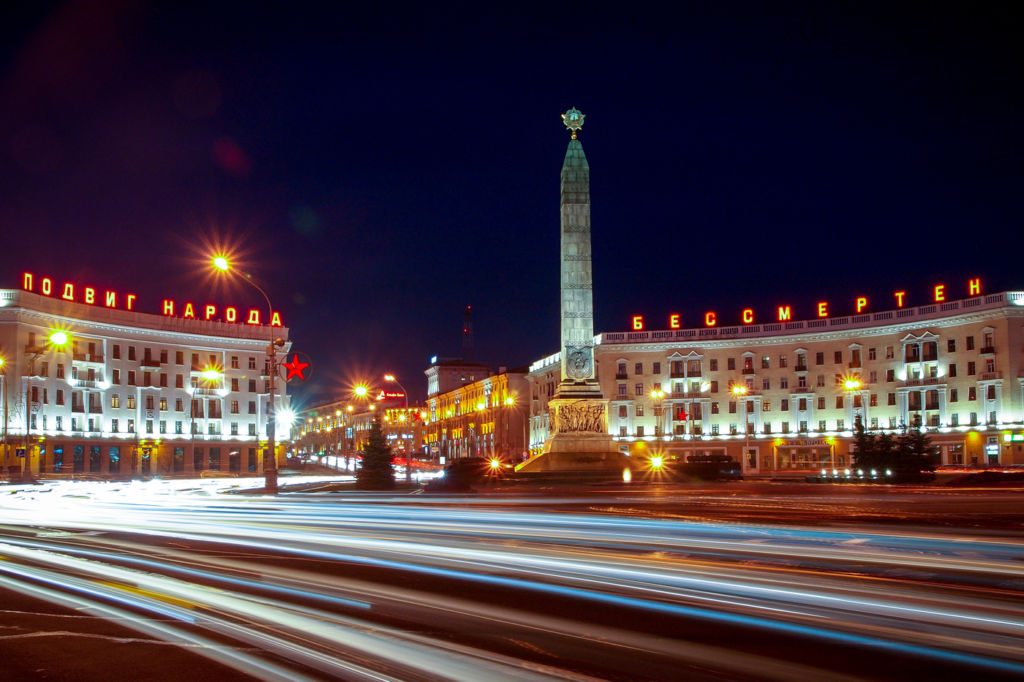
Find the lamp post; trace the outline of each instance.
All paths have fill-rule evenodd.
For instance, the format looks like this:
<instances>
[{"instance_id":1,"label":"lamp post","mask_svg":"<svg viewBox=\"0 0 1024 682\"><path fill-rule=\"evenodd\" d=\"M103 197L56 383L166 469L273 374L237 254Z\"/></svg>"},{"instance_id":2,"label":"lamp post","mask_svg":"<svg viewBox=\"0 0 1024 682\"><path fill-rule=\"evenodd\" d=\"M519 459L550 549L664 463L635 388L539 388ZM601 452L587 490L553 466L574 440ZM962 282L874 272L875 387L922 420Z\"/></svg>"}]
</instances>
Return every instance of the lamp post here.
<instances>
[{"instance_id":1,"label":"lamp post","mask_svg":"<svg viewBox=\"0 0 1024 682\"><path fill-rule=\"evenodd\" d=\"M650 395L654 403L654 409L656 422L655 425L655 436L659 437L664 435L663 420L663 400L665 395L665 391L661 389L655 389L651 391Z\"/></svg>"},{"instance_id":2,"label":"lamp post","mask_svg":"<svg viewBox=\"0 0 1024 682\"><path fill-rule=\"evenodd\" d=\"M31 380L34 375L35 363L38 357L48 352L51 348L57 350L63 350L69 341L68 333L61 331L57 331L50 334L47 344L42 346L32 346L25 349L29 359L29 366L25 384L25 457L23 473L23 480L32 481L31 462L31 427L32 421Z\"/></svg>"},{"instance_id":3,"label":"lamp post","mask_svg":"<svg viewBox=\"0 0 1024 682\"><path fill-rule=\"evenodd\" d=\"M747 386L740 384L734 384L731 389L732 393L737 400L741 402L742 408L741 412L744 432L745 441L743 456L743 461L741 461L741 468L744 464L749 455L749 427L747 421L747 412L745 396L748 392ZM775 464L773 461L773 469L776 469Z\"/></svg>"},{"instance_id":4,"label":"lamp post","mask_svg":"<svg viewBox=\"0 0 1024 682\"><path fill-rule=\"evenodd\" d=\"M860 392L863 386L861 379L856 374L843 379L842 383L842 387L849 401L849 407L854 429L856 430L857 416L855 402L856 397L862 395ZM867 417L867 406L864 405L862 399L863 420L861 424L866 427ZM833 445L833 451L830 456L834 467L835 466L836 458Z\"/></svg>"},{"instance_id":5,"label":"lamp post","mask_svg":"<svg viewBox=\"0 0 1024 682\"><path fill-rule=\"evenodd\" d=\"M0 356L0 389L2 389L3 411L3 440L4 454L3 471L5 478L8 474L9 447L8 438L8 397L6 367L6 359Z\"/></svg>"},{"instance_id":6,"label":"lamp post","mask_svg":"<svg viewBox=\"0 0 1024 682\"><path fill-rule=\"evenodd\" d=\"M407 391L404 387L393 374L385 374L383 378L387 382L395 383L402 391L403 395L403 408L408 408L408 395ZM405 476L407 484L411 482L411 449L407 443L406 446L406 459Z\"/></svg>"},{"instance_id":7,"label":"lamp post","mask_svg":"<svg viewBox=\"0 0 1024 682\"><path fill-rule=\"evenodd\" d=\"M268 445L264 460L265 491L275 495L278 491L278 473L276 461L275 430L276 425L275 398L275 381L277 372L276 351L278 345L284 346L283 340L275 339L273 327L270 323L273 319L273 307L267 294L248 274L241 273L241 279L251 285L264 297L268 310L268 317L269 342L266 350L269 380L268 412L267 425ZM223 256L218 256L213 259L213 266L223 272L232 272L228 259Z\"/></svg>"}]
</instances>

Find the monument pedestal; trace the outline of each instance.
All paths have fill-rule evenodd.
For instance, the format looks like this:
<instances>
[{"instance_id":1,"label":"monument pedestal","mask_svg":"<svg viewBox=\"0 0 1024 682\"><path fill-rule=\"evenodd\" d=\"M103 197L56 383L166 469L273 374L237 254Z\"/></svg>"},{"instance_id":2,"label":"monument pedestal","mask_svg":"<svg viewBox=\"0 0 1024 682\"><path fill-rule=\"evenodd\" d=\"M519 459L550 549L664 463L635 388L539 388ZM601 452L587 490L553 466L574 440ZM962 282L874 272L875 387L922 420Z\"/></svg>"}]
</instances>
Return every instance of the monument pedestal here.
<instances>
[{"instance_id":1,"label":"monument pedestal","mask_svg":"<svg viewBox=\"0 0 1024 682\"><path fill-rule=\"evenodd\" d=\"M584 385L569 385L559 388L558 396L550 401L548 406L553 433L545 443L542 454L521 465L517 470L527 472L575 471L580 472L596 472L603 471L621 473L623 469L632 468L630 458L617 450L614 442L608 432L606 415L608 402L601 397L598 389L596 396L589 384Z\"/></svg>"}]
</instances>

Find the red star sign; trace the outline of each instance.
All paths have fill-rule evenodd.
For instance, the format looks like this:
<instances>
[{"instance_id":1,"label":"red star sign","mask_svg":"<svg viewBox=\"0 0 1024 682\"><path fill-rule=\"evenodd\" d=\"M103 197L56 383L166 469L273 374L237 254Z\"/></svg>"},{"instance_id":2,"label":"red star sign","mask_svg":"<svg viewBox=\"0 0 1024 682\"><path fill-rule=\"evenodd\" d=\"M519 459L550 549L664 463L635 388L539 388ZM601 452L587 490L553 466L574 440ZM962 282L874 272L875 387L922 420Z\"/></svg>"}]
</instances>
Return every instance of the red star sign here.
<instances>
[{"instance_id":1,"label":"red star sign","mask_svg":"<svg viewBox=\"0 0 1024 682\"><path fill-rule=\"evenodd\" d=\"M297 354L294 354L291 362L284 362L280 365L288 370L285 381L291 380L294 376L303 382L305 379L304 371L311 363L303 363Z\"/></svg>"}]
</instances>

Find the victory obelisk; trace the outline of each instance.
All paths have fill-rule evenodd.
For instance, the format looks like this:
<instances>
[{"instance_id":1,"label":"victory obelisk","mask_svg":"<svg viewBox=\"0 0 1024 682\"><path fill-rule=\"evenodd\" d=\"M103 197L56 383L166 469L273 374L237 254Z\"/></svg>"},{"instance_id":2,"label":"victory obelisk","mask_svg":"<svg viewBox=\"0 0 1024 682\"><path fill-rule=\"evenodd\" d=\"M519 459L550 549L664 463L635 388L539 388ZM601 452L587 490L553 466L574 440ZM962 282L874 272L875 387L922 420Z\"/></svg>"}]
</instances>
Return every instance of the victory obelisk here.
<instances>
[{"instance_id":1,"label":"victory obelisk","mask_svg":"<svg viewBox=\"0 0 1024 682\"><path fill-rule=\"evenodd\" d=\"M573 107L561 117L571 136L561 172L561 380L552 399L548 402L550 433L541 455L519 467L524 471L576 470L621 470L630 461L624 454L617 452L607 427L607 401L603 397L597 377L594 358L593 287L590 220L591 216L589 166L578 136L585 115Z\"/></svg>"}]
</instances>

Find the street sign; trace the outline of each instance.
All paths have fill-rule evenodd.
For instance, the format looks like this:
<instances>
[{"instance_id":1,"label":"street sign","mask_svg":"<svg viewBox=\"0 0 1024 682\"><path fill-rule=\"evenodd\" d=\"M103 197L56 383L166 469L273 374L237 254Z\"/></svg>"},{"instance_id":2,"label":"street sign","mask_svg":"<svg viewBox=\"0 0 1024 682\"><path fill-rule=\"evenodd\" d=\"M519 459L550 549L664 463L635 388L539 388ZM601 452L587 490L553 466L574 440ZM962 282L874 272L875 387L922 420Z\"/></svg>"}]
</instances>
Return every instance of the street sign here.
<instances>
[{"instance_id":1,"label":"street sign","mask_svg":"<svg viewBox=\"0 0 1024 682\"><path fill-rule=\"evenodd\" d=\"M16 448L15 451L16 457L23 458L25 457L26 449L24 448Z\"/></svg>"}]
</instances>

